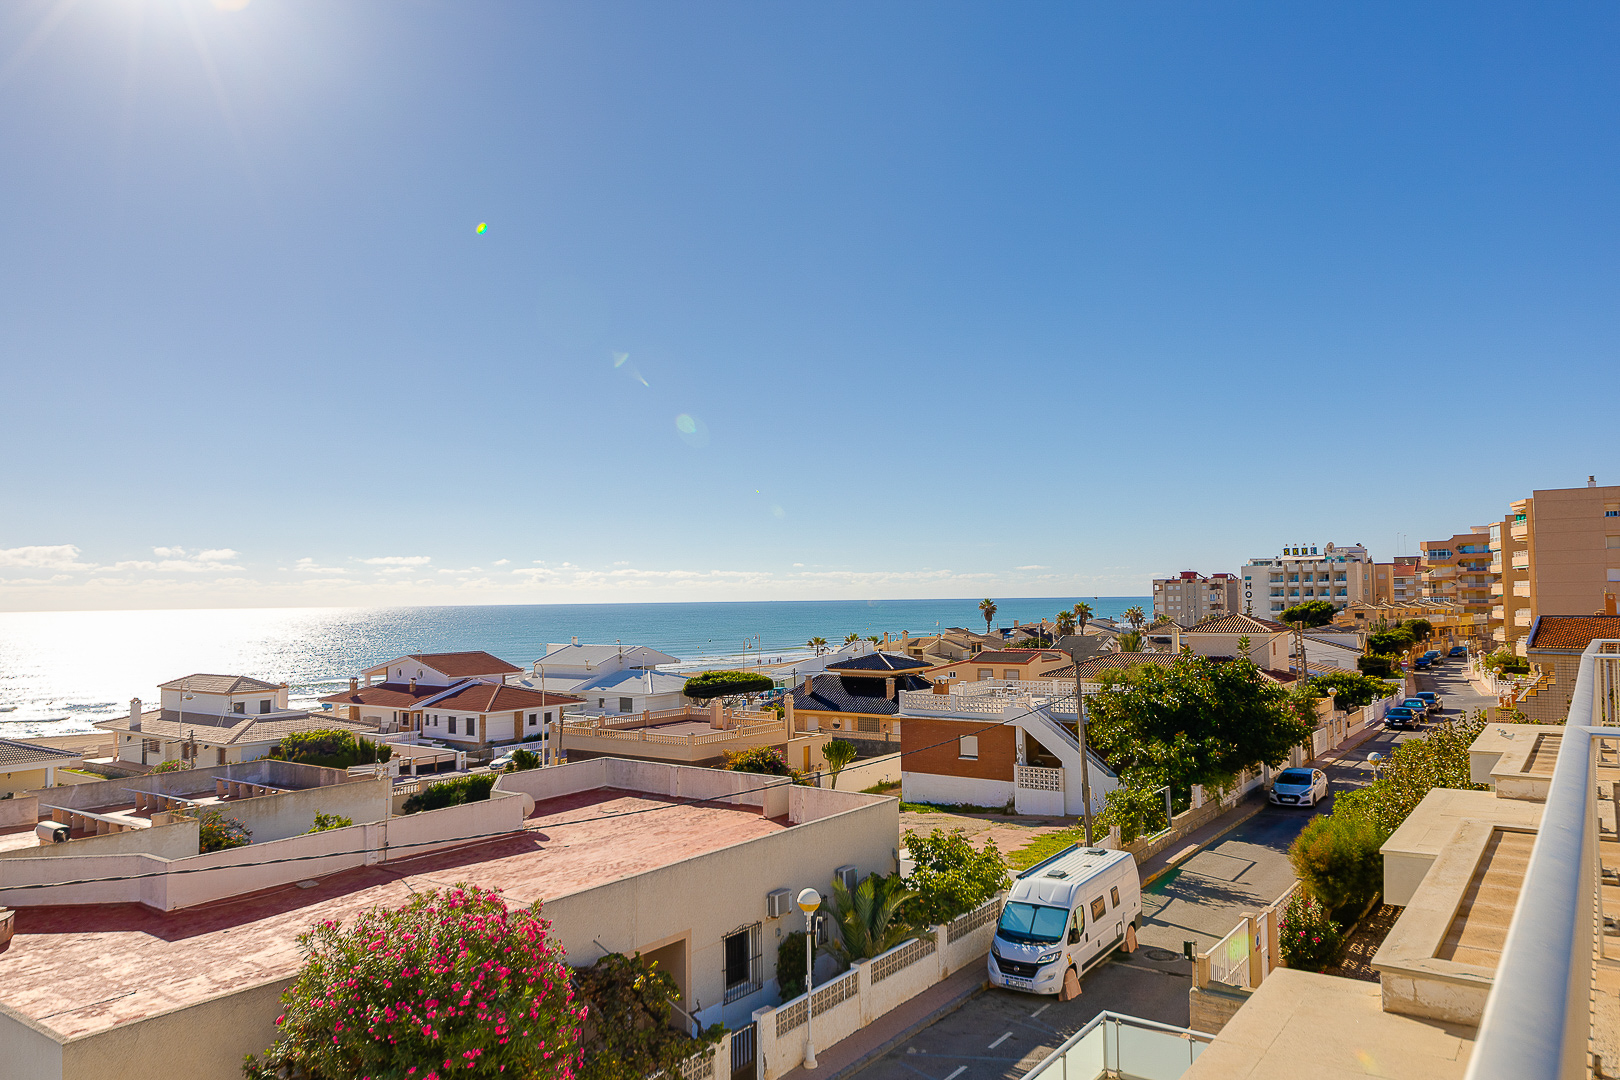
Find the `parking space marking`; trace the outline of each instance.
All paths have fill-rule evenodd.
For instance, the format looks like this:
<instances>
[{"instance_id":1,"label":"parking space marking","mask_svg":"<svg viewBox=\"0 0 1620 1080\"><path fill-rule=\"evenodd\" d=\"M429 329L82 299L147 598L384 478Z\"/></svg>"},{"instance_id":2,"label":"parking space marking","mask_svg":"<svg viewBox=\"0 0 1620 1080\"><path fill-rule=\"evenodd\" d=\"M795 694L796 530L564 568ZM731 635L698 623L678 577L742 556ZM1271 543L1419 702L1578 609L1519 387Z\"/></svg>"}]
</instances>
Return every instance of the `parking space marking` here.
<instances>
[{"instance_id":1,"label":"parking space marking","mask_svg":"<svg viewBox=\"0 0 1620 1080\"><path fill-rule=\"evenodd\" d=\"M1052 1003L1049 1002L1042 1006L1031 1014L1032 1018L1037 1017L1049 1008L1050 1008Z\"/></svg>"},{"instance_id":2,"label":"parking space marking","mask_svg":"<svg viewBox=\"0 0 1620 1080\"><path fill-rule=\"evenodd\" d=\"M966 1065L960 1066L948 1075L944 1080L954 1080L968 1069Z\"/></svg>"},{"instance_id":3,"label":"parking space marking","mask_svg":"<svg viewBox=\"0 0 1620 1080\"><path fill-rule=\"evenodd\" d=\"M1013 1033L1008 1031L989 1045L988 1049L994 1049L998 1047L1004 1042L1011 1037Z\"/></svg>"}]
</instances>

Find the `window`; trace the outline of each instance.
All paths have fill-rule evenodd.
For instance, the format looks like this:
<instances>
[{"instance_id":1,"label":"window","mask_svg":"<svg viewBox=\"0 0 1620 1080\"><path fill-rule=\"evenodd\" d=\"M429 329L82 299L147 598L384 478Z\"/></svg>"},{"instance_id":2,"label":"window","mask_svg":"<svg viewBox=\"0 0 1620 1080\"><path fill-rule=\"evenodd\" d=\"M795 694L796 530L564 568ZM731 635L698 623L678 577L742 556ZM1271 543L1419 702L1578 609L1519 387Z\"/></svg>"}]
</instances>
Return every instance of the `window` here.
<instances>
[{"instance_id":1,"label":"window","mask_svg":"<svg viewBox=\"0 0 1620 1080\"><path fill-rule=\"evenodd\" d=\"M1611 549L1615 549L1620 548L1620 535L1612 535L1606 537L1606 548Z\"/></svg>"},{"instance_id":2,"label":"window","mask_svg":"<svg viewBox=\"0 0 1620 1080\"><path fill-rule=\"evenodd\" d=\"M272 710L272 701L269 699L261 699L259 706L259 710L260 714L269 714Z\"/></svg>"},{"instance_id":3,"label":"window","mask_svg":"<svg viewBox=\"0 0 1620 1080\"><path fill-rule=\"evenodd\" d=\"M552 715L549 711L544 714L543 718L546 723L549 724L552 718Z\"/></svg>"},{"instance_id":4,"label":"window","mask_svg":"<svg viewBox=\"0 0 1620 1080\"><path fill-rule=\"evenodd\" d=\"M725 988L724 1003L731 1003L760 990L762 985L761 925L757 923L724 937Z\"/></svg>"},{"instance_id":5,"label":"window","mask_svg":"<svg viewBox=\"0 0 1620 1080\"><path fill-rule=\"evenodd\" d=\"M1091 915L1094 922L1105 918L1107 910L1105 899L1100 896L1090 903Z\"/></svg>"},{"instance_id":6,"label":"window","mask_svg":"<svg viewBox=\"0 0 1620 1080\"><path fill-rule=\"evenodd\" d=\"M633 699L628 697L621 697L619 700L619 712L622 714L630 713L633 709Z\"/></svg>"},{"instance_id":7,"label":"window","mask_svg":"<svg viewBox=\"0 0 1620 1080\"><path fill-rule=\"evenodd\" d=\"M1017 681L1020 677L1020 672L1016 669L1009 668L1003 670L1003 678L1006 680L1012 680Z\"/></svg>"},{"instance_id":8,"label":"window","mask_svg":"<svg viewBox=\"0 0 1620 1080\"><path fill-rule=\"evenodd\" d=\"M1120 899L1118 887L1111 887L1110 894L1113 909L1117 909L1120 903Z\"/></svg>"},{"instance_id":9,"label":"window","mask_svg":"<svg viewBox=\"0 0 1620 1080\"><path fill-rule=\"evenodd\" d=\"M451 715L448 719L448 733L453 734L457 734L457 718Z\"/></svg>"},{"instance_id":10,"label":"window","mask_svg":"<svg viewBox=\"0 0 1620 1080\"><path fill-rule=\"evenodd\" d=\"M959 759L968 760L978 760L978 743L977 736L961 736L959 740Z\"/></svg>"},{"instance_id":11,"label":"window","mask_svg":"<svg viewBox=\"0 0 1620 1080\"><path fill-rule=\"evenodd\" d=\"M528 716L527 721L528 727L536 727L538 722L538 714L530 713Z\"/></svg>"},{"instance_id":12,"label":"window","mask_svg":"<svg viewBox=\"0 0 1620 1080\"><path fill-rule=\"evenodd\" d=\"M466 732L469 737L477 737L477 717L467 717Z\"/></svg>"},{"instance_id":13,"label":"window","mask_svg":"<svg viewBox=\"0 0 1620 1080\"><path fill-rule=\"evenodd\" d=\"M977 671L977 680L984 680L992 679L994 675L993 669L987 668L979 668Z\"/></svg>"},{"instance_id":14,"label":"window","mask_svg":"<svg viewBox=\"0 0 1620 1080\"><path fill-rule=\"evenodd\" d=\"M226 758L226 749L222 747L216 749L216 765L224 765L227 763Z\"/></svg>"},{"instance_id":15,"label":"window","mask_svg":"<svg viewBox=\"0 0 1620 1080\"><path fill-rule=\"evenodd\" d=\"M605 699L599 697L598 702L598 708L601 709L605 708Z\"/></svg>"},{"instance_id":16,"label":"window","mask_svg":"<svg viewBox=\"0 0 1620 1080\"><path fill-rule=\"evenodd\" d=\"M245 714L245 703L241 702L236 702L232 704L232 712L235 714Z\"/></svg>"}]
</instances>

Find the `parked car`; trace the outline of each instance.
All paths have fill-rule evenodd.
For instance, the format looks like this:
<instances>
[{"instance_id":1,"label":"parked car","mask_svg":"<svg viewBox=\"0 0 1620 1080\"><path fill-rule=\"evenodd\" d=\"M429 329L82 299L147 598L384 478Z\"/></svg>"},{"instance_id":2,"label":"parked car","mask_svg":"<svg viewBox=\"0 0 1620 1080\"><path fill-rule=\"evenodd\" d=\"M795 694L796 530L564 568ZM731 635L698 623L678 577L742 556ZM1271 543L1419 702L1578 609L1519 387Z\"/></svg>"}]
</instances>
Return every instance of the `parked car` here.
<instances>
[{"instance_id":1,"label":"parked car","mask_svg":"<svg viewBox=\"0 0 1620 1080\"><path fill-rule=\"evenodd\" d=\"M1274 780L1269 794L1270 802L1282 805L1296 805L1311 806L1327 796L1328 781L1324 772L1317 769L1289 768L1278 774Z\"/></svg>"},{"instance_id":2,"label":"parked car","mask_svg":"<svg viewBox=\"0 0 1620 1080\"><path fill-rule=\"evenodd\" d=\"M516 750L510 750L491 760L489 764L490 770L496 772L505 771L513 763Z\"/></svg>"},{"instance_id":3,"label":"parked car","mask_svg":"<svg viewBox=\"0 0 1620 1080\"><path fill-rule=\"evenodd\" d=\"M1466 657L1468 654L1468 647L1459 645L1452 647L1449 653L1450 657Z\"/></svg>"},{"instance_id":4,"label":"parked car","mask_svg":"<svg viewBox=\"0 0 1620 1080\"><path fill-rule=\"evenodd\" d=\"M1421 726L1421 718L1410 709L1399 706L1390 708L1383 721L1385 727L1390 728L1408 729Z\"/></svg>"},{"instance_id":5,"label":"parked car","mask_svg":"<svg viewBox=\"0 0 1620 1080\"><path fill-rule=\"evenodd\" d=\"M1426 670L1431 666L1431 662L1429 658L1425 657L1420 657L1412 663L1413 670Z\"/></svg>"},{"instance_id":6,"label":"parked car","mask_svg":"<svg viewBox=\"0 0 1620 1080\"><path fill-rule=\"evenodd\" d=\"M1415 696L1425 702L1428 706L1431 713L1440 711L1443 707L1443 698L1432 692L1423 692L1419 691Z\"/></svg>"},{"instance_id":7,"label":"parked car","mask_svg":"<svg viewBox=\"0 0 1620 1080\"><path fill-rule=\"evenodd\" d=\"M1431 706L1420 695L1402 700L1398 706L1412 710L1420 719L1426 718Z\"/></svg>"}]
</instances>

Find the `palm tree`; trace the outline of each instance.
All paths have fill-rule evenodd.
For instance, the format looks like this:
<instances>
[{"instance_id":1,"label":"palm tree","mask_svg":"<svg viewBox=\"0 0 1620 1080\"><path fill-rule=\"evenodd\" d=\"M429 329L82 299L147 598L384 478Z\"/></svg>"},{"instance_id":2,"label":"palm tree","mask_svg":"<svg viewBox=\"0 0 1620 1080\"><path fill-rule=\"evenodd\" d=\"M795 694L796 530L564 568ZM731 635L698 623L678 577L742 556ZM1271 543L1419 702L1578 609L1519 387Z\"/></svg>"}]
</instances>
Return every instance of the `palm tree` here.
<instances>
[{"instance_id":1,"label":"palm tree","mask_svg":"<svg viewBox=\"0 0 1620 1080\"><path fill-rule=\"evenodd\" d=\"M1065 610L1058 613L1056 617L1056 631L1059 637L1072 635L1075 631L1075 618L1072 612Z\"/></svg>"},{"instance_id":2,"label":"palm tree","mask_svg":"<svg viewBox=\"0 0 1620 1080\"><path fill-rule=\"evenodd\" d=\"M874 634L867 636L866 640L875 645L880 644L882 640L879 635Z\"/></svg>"},{"instance_id":3,"label":"palm tree","mask_svg":"<svg viewBox=\"0 0 1620 1080\"><path fill-rule=\"evenodd\" d=\"M873 873L859 883L852 894L838 877L833 879L831 904L832 951L848 964L859 959L876 957L917 934L917 928L895 915L899 906L920 894L903 887L898 874L883 878Z\"/></svg>"},{"instance_id":4,"label":"palm tree","mask_svg":"<svg viewBox=\"0 0 1620 1080\"><path fill-rule=\"evenodd\" d=\"M1118 635L1117 643L1121 652L1142 652L1143 636L1139 630L1132 630Z\"/></svg>"},{"instance_id":5,"label":"palm tree","mask_svg":"<svg viewBox=\"0 0 1620 1080\"><path fill-rule=\"evenodd\" d=\"M856 632L851 632L844 638L844 644L848 644L860 641L862 636Z\"/></svg>"},{"instance_id":6,"label":"palm tree","mask_svg":"<svg viewBox=\"0 0 1620 1080\"><path fill-rule=\"evenodd\" d=\"M997 607L994 601L990 598L986 598L979 603L979 609L984 618L986 625L986 634L988 635L991 631L991 625L997 611Z\"/></svg>"},{"instance_id":7,"label":"palm tree","mask_svg":"<svg viewBox=\"0 0 1620 1080\"><path fill-rule=\"evenodd\" d=\"M821 637L814 637L807 641L807 647L814 649L817 656L821 655L826 651L827 645L826 639Z\"/></svg>"},{"instance_id":8,"label":"palm tree","mask_svg":"<svg viewBox=\"0 0 1620 1080\"><path fill-rule=\"evenodd\" d=\"M1146 620L1146 616L1142 607L1138 605L1130 607L1123 613L1124 617L1130 624L1134 631L1139 631Z\"/></svg>"},{"instance_id":9,"label":"palm tree","mask_svg":"<svg viewBox=\"0 0 1620 1080\"><path fill-rule=\"evenodd\" d=\"M827 741L822 748L822 755L826 763L832 782L832 787L836 789L838 774L855 759L857 752L855 745L845 740L836 738Z\"/></svg>"},{"instance_id":10,"label":"palm tree","mask_svg":"<svg viewBox=\"0 0 1620 1080\"><path fill-rule=\"evenodd\" d=\"M1072 611L1077 628L1077 633L1084 635L1086 625L1094 613L1089 603L1081 602L1073 606Z\"/></svg>"}]
</instances>

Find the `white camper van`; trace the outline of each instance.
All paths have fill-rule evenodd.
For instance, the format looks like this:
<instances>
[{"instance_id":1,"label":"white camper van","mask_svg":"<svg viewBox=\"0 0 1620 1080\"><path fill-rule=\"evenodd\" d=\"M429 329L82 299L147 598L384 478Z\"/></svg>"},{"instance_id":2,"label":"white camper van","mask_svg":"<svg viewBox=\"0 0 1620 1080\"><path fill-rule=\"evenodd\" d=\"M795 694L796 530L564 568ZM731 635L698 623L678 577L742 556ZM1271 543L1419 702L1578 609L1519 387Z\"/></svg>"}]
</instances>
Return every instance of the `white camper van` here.
<instances>
[{"instance_id":1,"label":"white camper van","mask_svg":"<svg viewBox=\"0 0 1620 1080\"><path fill-rule=\"evenodd\" d=\"M1079 977L1125 942L1128 928L1138 927L1141 919L1141 891L1135 859L1129 853L1074 845L1019 874L1002 911L988 961L991 984L1039 994L1060 994L1071 969L1076 979L1070 990L1077 988Z\"/></svg>"}]
</instances>

